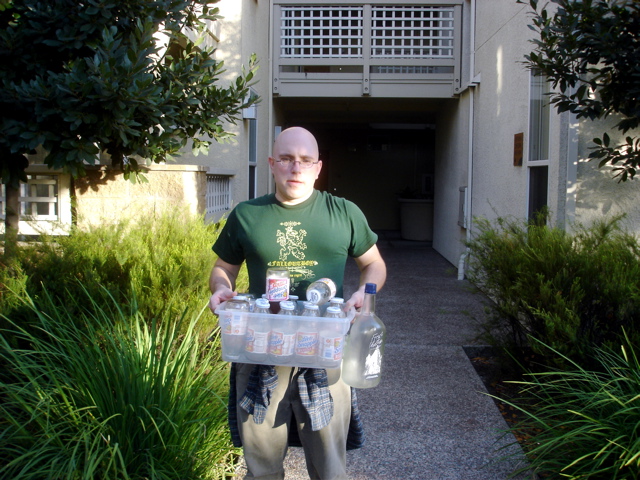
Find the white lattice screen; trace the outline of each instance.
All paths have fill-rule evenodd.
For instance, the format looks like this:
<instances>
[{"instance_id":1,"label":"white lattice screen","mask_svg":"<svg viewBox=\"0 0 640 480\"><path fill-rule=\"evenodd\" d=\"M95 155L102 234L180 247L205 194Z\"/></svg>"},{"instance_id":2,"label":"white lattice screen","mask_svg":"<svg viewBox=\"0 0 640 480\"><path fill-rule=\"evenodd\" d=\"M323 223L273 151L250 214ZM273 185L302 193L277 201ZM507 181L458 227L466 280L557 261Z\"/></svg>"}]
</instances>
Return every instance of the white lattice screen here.
<instances>
[{"instance_id":1,"label":"white lattice screen","mask_svg":"<svg viewBox=\"0 0 640 480\"><path fill-rule=\"evenodd\" d=\"M285 58L362 58L363 32L363 7L357 6L281 6L281 32L280 57Z\"/></svg>"},{"instance_id":2,"label":"white lattice screen","mask_svg":"<svg viewBox=\"0 0 640 480\"><path fill-rule=\"evenodd\" d=\"M372 6L372 49L371 56L375 58L453 58L454 36L454 11L453 7L396 5L397 6Z\"/></svg>"}]
</instances>

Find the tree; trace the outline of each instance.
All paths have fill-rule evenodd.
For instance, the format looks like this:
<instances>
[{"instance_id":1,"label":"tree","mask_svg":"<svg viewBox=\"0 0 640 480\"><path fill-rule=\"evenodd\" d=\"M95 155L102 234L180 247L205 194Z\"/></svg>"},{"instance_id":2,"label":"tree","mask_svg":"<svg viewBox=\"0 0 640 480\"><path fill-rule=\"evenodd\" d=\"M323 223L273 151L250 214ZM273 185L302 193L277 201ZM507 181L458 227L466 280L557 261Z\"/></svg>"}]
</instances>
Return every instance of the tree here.
<instances>
[{"instance_id":1,"label":"tree","mask_svg":"<svg viewBox=\"0 0 640 480\"><path fill-rule=\"evenodd\" d=\"M529 0L533 13L533 24L529 27L540 36L532 41L536 50L525 56L528 67L539 71L547 77L557 91L551 94L551 102L559 112L570 111L578 117L593 120L615 116L619 120L614 127L624 135L638 128L640 120L640 56L640 3L636 0L551 0L557 7L552 15L546 7L539 9L537 0ZM613 146L610 137L605 131L601 138L593 139L594 145L590 158L600 160L599 167L611 165L618 181L625 181L634 177L640 163L640 138L626 136L623 143Z\"/></svg>"},{"instance_id":2,"label":"tree","mask_svg":"<svg viewBox=\"0 0 640 480\"><path fill-rule=\"evenodd\" d=\"M224 129L225 122L234 122L247 104L248 88L256 68L254 55L236 79L224 88L217 84L224 64L214 58L214 49L203 47L208 22L219 19L216 0L0 0L0 163L0 169L7 192L6 234L17 233L18 182L26 180L25 169L28 165L24 155L41 145L47 153L45 163L51 168L60 169L77 177L85 174L85 166L94 164L102 150L110 155L114 166L121 168L127 178L135 179L139 166L137 157L159 163L176 154L191 141L196 154L207 150L212 140L222 141L230 136Z\"/></svg>"}]
</instances>

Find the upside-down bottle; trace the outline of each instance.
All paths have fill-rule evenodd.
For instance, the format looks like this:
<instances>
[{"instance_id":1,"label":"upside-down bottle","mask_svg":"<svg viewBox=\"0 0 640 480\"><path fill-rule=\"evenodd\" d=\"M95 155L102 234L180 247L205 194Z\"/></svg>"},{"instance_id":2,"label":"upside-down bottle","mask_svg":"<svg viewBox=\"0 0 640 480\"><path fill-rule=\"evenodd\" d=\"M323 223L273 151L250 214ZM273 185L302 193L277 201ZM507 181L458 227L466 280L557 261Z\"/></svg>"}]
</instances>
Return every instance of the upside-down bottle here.
<instances>
[{"instance_id":1,"label":"upside-down bottle","mask_svg":"<svg viewBox=\"0 0 640 480\"><path fill-rule=\"evenodd\" d=\"M343 356L342 375L344 382L355 388L369 388L377 386L381 377L382 359L384 351L386 329L383 323L375 313L375 306L376 284L367 283L365 287L365 297L361 312L357 314L345 341Z\"/></svg>"},{"instance_id":2,"label":"upside-down bottle","mask_svg":"<svg viewBox=\"0 0 640 480\"><path fill-rule=\"evenodd\" d=\"M336 295L336 284L330 278L322 278L313 282L307 287L306 294L307 301L317 305L322 305L326 303Z\"/></svg>"}]
</instances>

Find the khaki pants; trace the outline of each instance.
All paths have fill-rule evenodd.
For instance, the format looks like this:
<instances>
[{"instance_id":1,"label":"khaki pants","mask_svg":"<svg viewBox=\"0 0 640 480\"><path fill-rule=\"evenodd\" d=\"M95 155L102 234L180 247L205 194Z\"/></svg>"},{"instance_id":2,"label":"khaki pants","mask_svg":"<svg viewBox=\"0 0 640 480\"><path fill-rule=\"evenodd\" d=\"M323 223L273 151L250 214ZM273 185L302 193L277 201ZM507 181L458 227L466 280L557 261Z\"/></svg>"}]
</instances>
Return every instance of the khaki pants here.
<instances>
[{"instance_id":1,"label":"khaki pants","mask_svg":"<svg viewBox=\"0 0 640 480\"><path fill-rule=\"evenodd\" d=\"M299 368L277 366L278 384L274 391L263 424L256 424L252 416L238 406L238 427L243 445L245 462L248 470L246 479L281 480L285 478L283 462L286 455L289 426L293 414L297 423L299 436L304 449L308 473L312 480L346 480L346 443L351 411L351 388L340 379L340 370L336 369L327 370L330 390L334 405L334 414L328 426L314 433L311 428L307 413L299 398L297 383ZM253 365L247 364L238 364L237 368L236 387L238 400L244 394Z\"/></svg>"}]
</instances>

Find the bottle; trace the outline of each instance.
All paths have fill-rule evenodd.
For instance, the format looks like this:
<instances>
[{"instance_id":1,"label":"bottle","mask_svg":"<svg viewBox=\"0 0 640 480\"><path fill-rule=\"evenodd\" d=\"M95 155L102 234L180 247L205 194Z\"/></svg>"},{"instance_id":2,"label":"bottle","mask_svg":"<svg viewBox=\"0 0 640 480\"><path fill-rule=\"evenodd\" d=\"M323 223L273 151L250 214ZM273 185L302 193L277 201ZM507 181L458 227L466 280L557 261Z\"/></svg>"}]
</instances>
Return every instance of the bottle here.
<instances>
[{"instance_id":1,"label":"bottle","mask_svg":"<svg viewBox=\"0 0 640 480\"><path fill-rule=\"evenodd\" d=\"M289 269L282 267L271 267L267 269L266 276L266 291L267 299L271 304L271 310L274 314L278 312L279 303L288 299L290 287L290 282Z\"/></svg>"},{"instance_id":2,"label":"bottle","mask_svg":"<svg viewBox=\"0 0 640 480\"><path fill-rule=\"evenodd\" d=\"M246 297L247 301L249 304L249 312L253 312L255 307L255 303L256 299L254 294L248 293L242 293L241 295Z\"/></svg>"},{"instance_id":3,"label":"bottle","mask_svg":"<svg viewBox=\"0 0 640 480\"><path fill-rule=\"evenodd\" d=\"M375 304L376 284L367 283L365 287L365 297L361 312L357 314L345 340L343 356L342 377L345 383L355 388L369 388L374 387L380 382L382 361L386 332L385 326L375 313Z\"/></svg>"},{"instance_id":4,"label":"bottle","mask_svg":"<svg viewBox=\"0 0 640 480\"><path fill-rule=\"evenodd\" d=\"M295 321L295 305L289 301L284 301L280 303L280 309L279 314L272 319L272 326L269 344L269 362L275 364L289 364L293 358L296 334Z\"/></svg>"},{"instance_id":5,"label":"bottle","mask_svg":"<svg viewBox=\"0 0 640 480\"><path fill-rule=\"evenodd\" d=\"M301 312L299 304L298 305L299 297L296 295L289 295L289 296L288 300L294 303L295 307L295 314L297 315Z\"/></svg>"},{"instance_id":6,"label":"bottle","mask_svg":"<svg viewBox=\"0 0 640 480\"><path fill-rule=\"evenodd\" d=\"M309 302L319 305L323 305L336 295L336 285L330 278L322 278L316 281L315 281L309 285L306 291L306 297Z\"/></svg>"},{"instance_id":7,"label":"bottle","mask_svg":"<svg viewBox=\"0 0 640 480\"><path fill-rule=\"evenodd\" d=\"M296 335L296 344L295 349L296 363L300 365L307 365L315 362L318 349L319 335L317 322L306 320L299 322L299 326ZM301 317L319 317L320 313L318 305L306 302Z\"/></svg>"},{"instance_id":8,"label":"bottle","mask_svg":"<svg viewBox=\"0 0 640 480\"><path fill-rule=\"evenodd\" d=\"M264 298L260 298L255 301L254 313L261 314L270 314L270 305L268 301Z\"/></svg>"},{"instance_id":9,"label":"bottle","mask_svg":"<svg viewBox=\"0 0 640 480\"><path fill-rule=\"evenodd\" d=\"M245 296L236 296L226 302L225 309L221 314L220 320L223 346L223 351L230 360L238 360L244 349L245 340L249 308L249 304Z\"/></svg>"},{"instance_id":10,"label":"bottle","mask_svg":"<svg viewBox=\"0 0 640 480\"><path fill-rule=\"evenodd\" d=\"M335 306L328 306L323 318L334 319L334 321L323 322L320 332L318 358L321 365L326 368L335 368L339 367L343 352L344 335L342 324L339 319L346 317L341 309Z\"/></svg>"},{"instance_id":11,"label":"bottle","mask_svg":"<svg viewBox=\"0 0 640 480\"><path fill-rule=\"evenodd\" d=\"M329 305L331 307L337 307L341 313L343 318L347 316L343 309L344 307L344 299L339 297L334 297L330 300Z\"/></svg>"},{"instance_id":12,"label":"bottle","mask_svg":"<svg viewBox=\"0 0 640 480\"><path fill-rule=\"evenodd\" d=\"M252 315L249 319L246 332L245 343L245 355L247 359L259 363L265 363L267 359L269 344L270 330L270 323L268 315L270 314L270 305L268 301L262 298L255 300L254 313L257 315Z\"/></svg>"}]
</instances>

